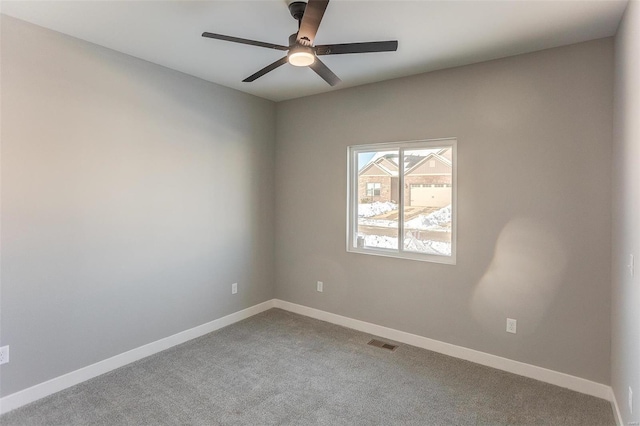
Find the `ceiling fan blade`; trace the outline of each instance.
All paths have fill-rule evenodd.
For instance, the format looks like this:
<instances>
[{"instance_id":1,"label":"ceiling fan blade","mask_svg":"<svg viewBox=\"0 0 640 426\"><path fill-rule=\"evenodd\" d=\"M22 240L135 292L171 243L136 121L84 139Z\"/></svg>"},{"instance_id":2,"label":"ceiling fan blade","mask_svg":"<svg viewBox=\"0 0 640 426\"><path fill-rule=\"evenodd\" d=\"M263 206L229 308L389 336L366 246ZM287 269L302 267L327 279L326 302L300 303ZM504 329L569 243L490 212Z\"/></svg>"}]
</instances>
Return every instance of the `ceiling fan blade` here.
<instances>
[{"instance_id":1,"label":"ceiling fan blade","mask_svg":"<svg viewBox=\"0 0 640 426\"><path fill-rule=\"evenodd\" d=\"M339 78L318 58L316 58L314 63L308 66L313 70L329 84L332 86L334 86L341 82L340 78Z\"/></svg>"},{"instance_id":2,"label":"ceiling fan blade","mask_svg":"<svg viewBox=\"0 0 640 426\"><path fill-rule=\"evenodd\" d=\"M257 41L235 37L218 34L206 32L201 35L204 37L226 41L244 44L273 49L284 51L286 51L290 48L276 44Z\"/></svg>"},{"instance_id":3,"label":"ceiling fan blade","mask_svg":"<svg viewBox=\"0 0 640 426\"><path fill-rule=\"evenodd\" d=\"M283 65L289 61L286 56L267 66L255 73L243 80L243 82L251 82L271 71Z\"/></svg>"},{"instance_id":4,"label":"ceiling fan blade","mask_svg":"<svg viewBox=\"0 0 640 426\"><path fill-rule=\"evenodd\" d=\"M300 25L297 38L297 42L304 45L312 45L324 14L330 0L309 0L306 6Z\"/></svg>"},{"instance_id":5,"label":"ceiling fan blade","mask_svg":"<svg viewBox=\"0 0 640 426\"><path fill-rule=\"evenodd\" d=\"M397 39L392 41L363 42L361 43L350 43L316 46L316 55L326 55L347 54L358 53L381 52L386 52L397 51L398 43Z\"/></svg>"}]
</instances>

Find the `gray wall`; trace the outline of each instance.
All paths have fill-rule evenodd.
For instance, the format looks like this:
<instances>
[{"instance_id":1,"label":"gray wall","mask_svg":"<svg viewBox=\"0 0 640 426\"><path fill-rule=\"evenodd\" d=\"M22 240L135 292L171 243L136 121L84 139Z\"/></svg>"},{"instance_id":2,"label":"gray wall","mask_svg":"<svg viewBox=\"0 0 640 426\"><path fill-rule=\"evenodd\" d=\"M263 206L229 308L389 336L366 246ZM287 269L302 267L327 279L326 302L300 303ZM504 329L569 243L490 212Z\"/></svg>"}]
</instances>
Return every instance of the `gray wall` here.
<instances>
[{"instance_id":1,"label":"gray wall","mask_svg":"<svg viewBox=\"0 0 640 426\"><path fill-rule=\"evenodd\" d=\"M276 203L276 297L293 302L608 384L610 380L610 264L612 99L613 95L613 39L606 39L324 94L277 104ZM347 145L441 137L458 137L458 263L454 266L349 253L345 249L346 203L346 149ZM518 335L505 332L506 317L518 319ZM324 281L324 293L315 292L316 280Z\"/></svg>"},{"instance_id":2,"label":"gray wall","mask_svg":"<svg viewBox=\"0 0 640 426\"><path fill-rule=\"evenodd\" d=\"M640 219L640 14L640 4L635 0L629 2L615 41L615 83L613 165L612 280L612 385L625 425L640 421ZM633 388L634 412L632 416L628 406L628 387ZM631 252L635 257L635 273L632 278L627 267Z\"/></svg>"},{"instance_id":3,"label":"gray wall","mask_svg":"<svg viewBox=\"0 0 640 426\"><path fill-rule=\"evenodd\" d=\"M273 298L273 179L275 128L275 106L269 102L3 16L2 24L2 259L1 344L11 346L11 363L1 366L3 396L153 341ZM239 294L231 296L231 282L239 282Z\"/></svg>"},{"instance_id":4,"label":"gray wall","mask_svg":"<svg viewBox=\"0 0 640 426\"><path fill-rule=\"evenodd\" d=\"M263 301L275 297L609 384L609 338L613 327L613 383L619 401L626 401L626 386L638 385L638 347L627 343L637 331L638 319L629 308L639 297L619 271L630 250L638 252L637 229L637 190L628 185L639 180L631 162L638 154L638 128L628 117L638 112L638 102L625 95L638 84L630 61L639 46L631 41L631 20L638 21L637 5L618 38L617 132L614 164L622 170L614 176L614 237L622 249L613 251L614 267L611 271L611 164L613 40L601 40L274 104L3 16L2 21L2 218L1 345L11 344L11 363L1 367L3 396ZM346 187L346 147L351 144L445 137L458 137L458 265L452 266L347 253L345 249ZM518 318L518 335L505 334L505 317ZM610 317L610 276L614 277L613 324ZM230 283L240 282L240 294L231 297ZM325 282L325 293L314 291L317 279Z\"/></svg>"}]
</instances>

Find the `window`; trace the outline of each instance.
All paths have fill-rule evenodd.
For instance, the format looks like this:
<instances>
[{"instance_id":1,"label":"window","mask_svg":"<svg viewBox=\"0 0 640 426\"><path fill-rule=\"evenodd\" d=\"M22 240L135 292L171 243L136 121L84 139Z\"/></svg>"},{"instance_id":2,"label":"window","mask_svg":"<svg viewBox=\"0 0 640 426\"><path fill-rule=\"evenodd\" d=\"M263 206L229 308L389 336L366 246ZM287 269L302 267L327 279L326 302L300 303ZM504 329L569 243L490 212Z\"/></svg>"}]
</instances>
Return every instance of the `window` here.
<instances>
[{"instance_id":1,"label":"window","mask_svg":"<svg viewBox=\"0 0 640 426\"><path fill-rule=\"evenodd\" d=\"M351 252L444 263L455 264L456 198L456 139L439 139L432 140L352 146L348 148L348 227L347 250Z\"/></svg>"},{"instance_id":2,"label":"window","mask_svg":"<svg viewBox=\"0 0 640 426\"><path fill-rule=\"evenodd\" d=\"M367 183L366 194L368 197L379 196L381 195L381 184L379 183Z\"/></svg>"}]
</instances>

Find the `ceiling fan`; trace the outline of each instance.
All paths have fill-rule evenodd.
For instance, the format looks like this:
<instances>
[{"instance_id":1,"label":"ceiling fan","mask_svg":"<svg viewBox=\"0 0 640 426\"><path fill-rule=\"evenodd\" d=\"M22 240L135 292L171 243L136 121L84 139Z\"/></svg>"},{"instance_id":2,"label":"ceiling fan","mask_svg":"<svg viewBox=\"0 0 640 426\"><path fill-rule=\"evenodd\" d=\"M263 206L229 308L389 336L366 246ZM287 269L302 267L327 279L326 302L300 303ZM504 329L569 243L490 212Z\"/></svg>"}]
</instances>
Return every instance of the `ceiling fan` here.
<instances>
[{"instance_id":1,"label":"ceiling fan","mask_svg":"<svg viewBox=\"0 0 640 426\"><path fill-rule=\"evenodd\" d=\"M308 0L308 2L300 1L293 1L288 6L290 13L298 22L298 32L293 34L289 38L289 45L285 46L207 32L202 33L203 37L285 51L287 55L267 66L243 80L243 82L251 82L286 63L296 66L308 66L329 84L333 86L342 82L317 56L328 55L396 51L398 46L397 40L385 41L320 45L314 46L315 37L328 4L330 0Z\"/></svg>"}]
</instances>

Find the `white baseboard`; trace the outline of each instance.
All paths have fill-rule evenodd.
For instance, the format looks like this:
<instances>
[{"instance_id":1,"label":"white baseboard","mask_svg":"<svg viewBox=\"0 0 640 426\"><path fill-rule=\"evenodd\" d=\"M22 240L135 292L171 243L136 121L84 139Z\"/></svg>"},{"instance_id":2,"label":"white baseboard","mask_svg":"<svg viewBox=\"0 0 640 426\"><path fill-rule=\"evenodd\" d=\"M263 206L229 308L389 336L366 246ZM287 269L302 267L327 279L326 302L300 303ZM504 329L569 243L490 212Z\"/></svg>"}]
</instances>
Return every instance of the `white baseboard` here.
<instances>
[{"instance_id":1,"label":"white baseboard","mask_svg":"<svg viewBox=\"0 0 640 426\"><path fill-rule=\"evenodd\" d=\"M610 386L598 383L585 379L548 369L459 346L378 325L346 317L320 310L277 299L274 299L274 307L360 331L392 340L451 356L537 380L573 390L582 393L610 401L613 394Z\"/></svg>"},{"instance_id":2,"label":"white baseboard","mask_svg":"<svg viewBox=\"0 0 640 426\"><path fill-rule=\"evenodd\" d=\"M142 346L39 384L7 396L0 399L0 415L34 401L156 353L219 329L275 307L306 316L396 341L516 374L559 386L610 401L612 405L617 424L622 425L619 408L614 394L610 386L540 367L405 332L277 299L272 299L240 311Z\"/></svg>"},{"instance_id":3,"label":"white baseboard","mask_svg":"<svg viewBox=\"0 0 640 426\"><path fill-rule=\"evenodd\" d=\"M201 325L150 343L90 365L4 397L0 399L0 415L14 409L108 372L190 340L204 335L267 310L274 307L274 300L269 300L264 302Z\"/></svg>"},{"instance_id":4,"label":"white baseboard","mask_svg":"<svg viewBox=\"0 0 640 426\"><path fill-rule=\"evenodd\" d=\"M611 387L610 396L610 400L612 407L612 408L616 423L619 426L623 426L623 423L619 405L618 404L615 394L612 388Z\"/></svg>"}]
</instances>

